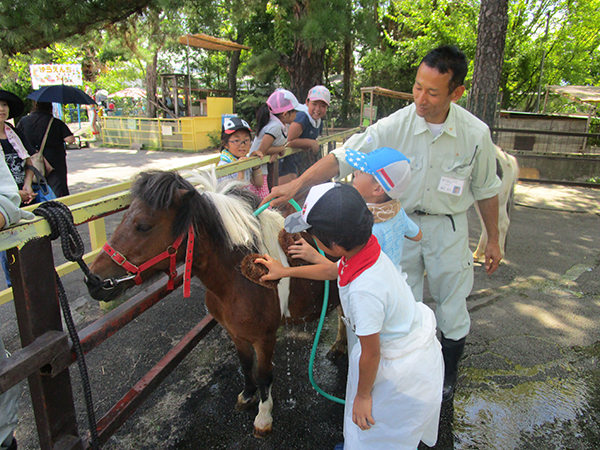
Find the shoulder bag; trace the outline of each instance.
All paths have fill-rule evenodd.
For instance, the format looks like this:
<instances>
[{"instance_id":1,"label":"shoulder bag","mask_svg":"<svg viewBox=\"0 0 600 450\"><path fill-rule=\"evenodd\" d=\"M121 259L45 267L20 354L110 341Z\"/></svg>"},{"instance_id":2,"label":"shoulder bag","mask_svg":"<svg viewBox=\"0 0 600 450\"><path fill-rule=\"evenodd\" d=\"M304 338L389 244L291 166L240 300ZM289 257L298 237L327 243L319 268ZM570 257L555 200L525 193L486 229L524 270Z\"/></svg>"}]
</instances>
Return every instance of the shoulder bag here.
<instances>
[{"instance_id":1,"label":"shoulder bag","mask_svg":"<svg viewBox=\"0 0 600 450\"><path fill-rule=\"evenodd\" d=\"M52 117L48 125L42 142L39 150L35 155L30 156L30 160L39 173L44 177L48 175L54 169L50 163L46 159L43 155L44 150L49 131L55 117ZM34 175L33 183L40 183L40 178L36 175Z\"/></svg>"}]
</instances>

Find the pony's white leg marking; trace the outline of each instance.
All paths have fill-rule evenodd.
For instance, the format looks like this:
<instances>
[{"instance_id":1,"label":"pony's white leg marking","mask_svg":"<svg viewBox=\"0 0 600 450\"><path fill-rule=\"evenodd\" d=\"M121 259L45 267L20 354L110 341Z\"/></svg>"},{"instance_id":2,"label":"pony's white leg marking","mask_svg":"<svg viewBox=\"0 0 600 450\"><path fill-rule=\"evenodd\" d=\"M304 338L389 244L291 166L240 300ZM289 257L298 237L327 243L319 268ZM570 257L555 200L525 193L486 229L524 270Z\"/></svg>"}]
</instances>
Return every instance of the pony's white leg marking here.
<instances>
[{"instance_id":1,"label":"pony's white leg marking","mask_svg":"<svg viewBox=\"0 0 600 450\"><path fill-rule=\"evenodd\" d=\"M271 394L271 387L269 387L267 400L265 402L261 401L259 405L259 410L258 414L255 419L254 424L255 430L260 434L266 434L270 432L272 428L272 423L273 419L271 414L273 406L273 402Z\"/></svg>"}]
</instances>

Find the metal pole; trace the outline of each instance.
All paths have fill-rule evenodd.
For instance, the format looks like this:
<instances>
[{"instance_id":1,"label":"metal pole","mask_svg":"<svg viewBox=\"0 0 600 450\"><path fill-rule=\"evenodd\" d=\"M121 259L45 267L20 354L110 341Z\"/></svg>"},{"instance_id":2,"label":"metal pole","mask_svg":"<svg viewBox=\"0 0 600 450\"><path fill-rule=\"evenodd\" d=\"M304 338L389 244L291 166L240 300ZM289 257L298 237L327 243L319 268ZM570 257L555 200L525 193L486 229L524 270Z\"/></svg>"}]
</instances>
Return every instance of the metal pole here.
<instances>
[{"instance_id":1,"label":"metal pole","mask_svg":"<svg viewBox=\"0 0 600 450\"><path fill-rule=\"evenodd\" d=\"M547 11L547 20L543 51L541 63L540 74L536 104L535 112L537 113L539 112L539 108L541 93L542 82L544 66L546 53L546 47L548 36L549 31L550 11Z\"/></svg>"},{"instance_id":2,"label":"metal pole","mask_svg":"<svg viewBox=\"0 0 600 450\"><path fill-rule=\"evenodd\" d=\"M191 86L191 79L189 61L189 34L187 34L186 37L187 41L186 52L186 62L187 66L188 84L188 92L187 99L188 113L189 117L192 117L192 113Z\"/></svg>"}]
</instances>

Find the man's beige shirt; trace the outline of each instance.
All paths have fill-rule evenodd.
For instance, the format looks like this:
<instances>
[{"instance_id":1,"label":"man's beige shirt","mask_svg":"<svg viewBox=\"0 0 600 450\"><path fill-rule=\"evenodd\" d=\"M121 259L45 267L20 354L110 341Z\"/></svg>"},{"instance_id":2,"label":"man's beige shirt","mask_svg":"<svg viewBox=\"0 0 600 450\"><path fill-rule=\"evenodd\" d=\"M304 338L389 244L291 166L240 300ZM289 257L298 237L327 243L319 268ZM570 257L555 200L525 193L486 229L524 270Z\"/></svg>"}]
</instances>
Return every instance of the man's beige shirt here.
<instances>
[{"instance_id":1,"label":"man's beige shirt","mask_svg":"<svg viewBox=\"0 0 600 450\"><path fill-rule=\"evenodd\" d=\"M340 178L344 178L355 170L345 162L344 153L347 148L367 153L381 147L390 147L403 153L410 161L412 179L407 189L399 198L407 214L419 210L432 214L455 214L465 212L475 201L490 198L498 194L501 182L496 173L495 146L491 139L489 129L486 124L458 105L452 103L448 116L441 131L437 137L433 136L425 120L416 114L414 103L369 126L364 133L354 135L340 148L333 152L338 160L340 169Z\"/></svg>"}]
</instances>

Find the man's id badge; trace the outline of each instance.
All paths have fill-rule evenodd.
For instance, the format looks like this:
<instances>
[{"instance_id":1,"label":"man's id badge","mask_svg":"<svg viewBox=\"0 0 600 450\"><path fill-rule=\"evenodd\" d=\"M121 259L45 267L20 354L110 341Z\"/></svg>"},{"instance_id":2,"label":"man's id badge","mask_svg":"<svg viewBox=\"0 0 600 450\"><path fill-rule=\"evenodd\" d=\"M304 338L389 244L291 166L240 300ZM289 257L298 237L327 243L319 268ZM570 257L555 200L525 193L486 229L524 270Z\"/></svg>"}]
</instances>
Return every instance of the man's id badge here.
<instances>
[{"instance_id":1,"label":"man's id badge","mask_svg":"<svg viewBox=\"0 0 600 450\"><path fill-rule=\"evenodd\" d=\"M447 193L453 195L460 196L462 193L464 185L464 180L457 179L448 177L442 177L438 187L438 191Z\"/></svg>"}]
</instances>

